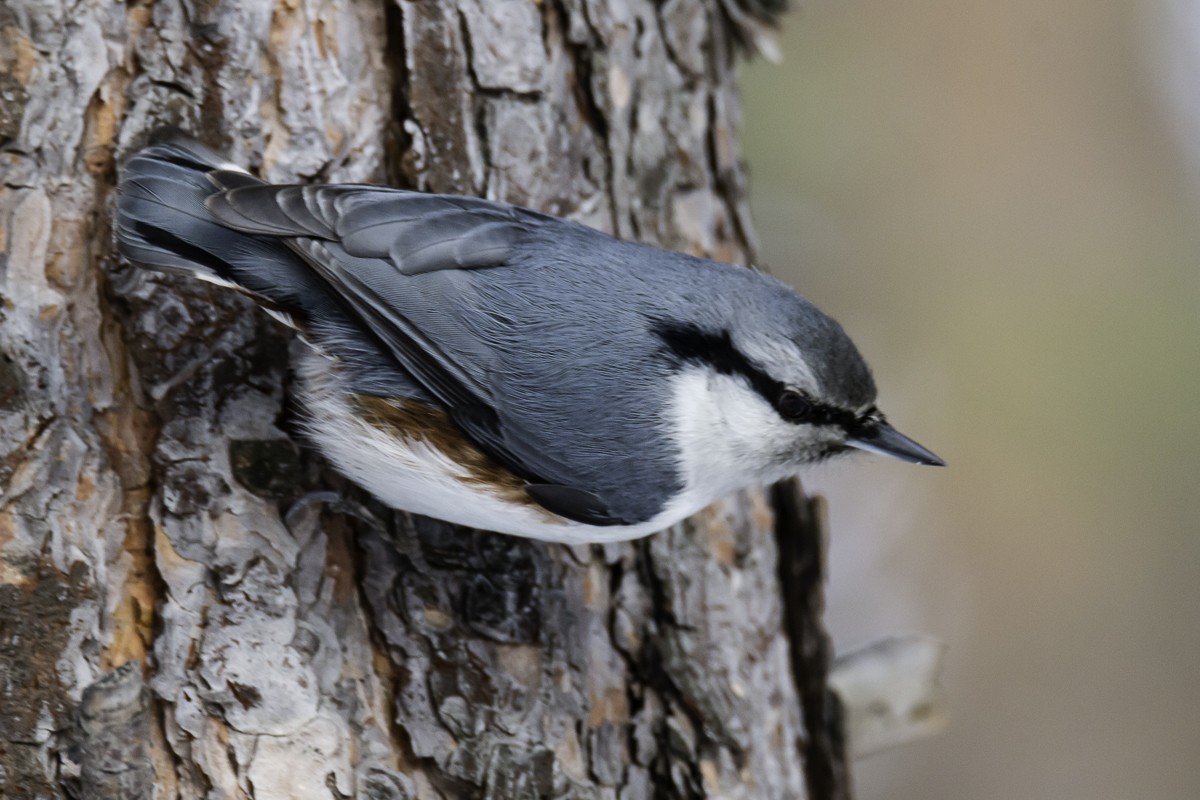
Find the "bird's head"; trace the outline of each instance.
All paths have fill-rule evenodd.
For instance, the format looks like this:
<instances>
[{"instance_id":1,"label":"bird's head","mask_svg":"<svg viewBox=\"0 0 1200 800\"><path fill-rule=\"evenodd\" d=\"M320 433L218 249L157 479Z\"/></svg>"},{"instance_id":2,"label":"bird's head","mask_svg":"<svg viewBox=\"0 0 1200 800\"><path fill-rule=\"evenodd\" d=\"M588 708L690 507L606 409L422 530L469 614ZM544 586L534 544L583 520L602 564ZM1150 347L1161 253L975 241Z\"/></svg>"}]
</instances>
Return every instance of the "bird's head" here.
<instances>
[{"instance_id":1,"label":"bird's head","mask_svg":"<svg viewBox=\"0 0 1200 800\"><path fill-rule=\"evenodd\" d=\"M793 291L781 286L770 295L770 302L731 313L720 324L660 322L654 330L677 362L672 405L676 440L680 444L685 470L702 482L728 486L771 482L795 473L801 468L856 449L882 454L915 464L945 465L939 457L892 427L876 405L876 388L869 367L840 325Z\"/></svg>"}]
</instances>

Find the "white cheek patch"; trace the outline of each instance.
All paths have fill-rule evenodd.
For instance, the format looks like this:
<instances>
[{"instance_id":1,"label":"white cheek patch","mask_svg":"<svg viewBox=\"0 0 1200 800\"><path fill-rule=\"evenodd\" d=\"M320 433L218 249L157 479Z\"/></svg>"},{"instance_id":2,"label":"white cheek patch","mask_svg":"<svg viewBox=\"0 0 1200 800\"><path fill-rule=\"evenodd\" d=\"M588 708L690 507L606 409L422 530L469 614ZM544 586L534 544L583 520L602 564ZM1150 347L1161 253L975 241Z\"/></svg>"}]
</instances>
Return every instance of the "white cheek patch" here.
<instances>
[{"instance_id":1,"label":"white cheek patch","mask_svg":"<svg viewBox=\"0 0 1200 800\"><path fill-rule=\"evenodd\" d=\"M774 477L780 457L792 448L801 429L781 419L771 405L739 377L715 373L711 369L696 367L683 370L674 379L671 415L675 425L673 436L680 451L680 464L688 487L717 496Z\"/></svg>"}]
</instances>

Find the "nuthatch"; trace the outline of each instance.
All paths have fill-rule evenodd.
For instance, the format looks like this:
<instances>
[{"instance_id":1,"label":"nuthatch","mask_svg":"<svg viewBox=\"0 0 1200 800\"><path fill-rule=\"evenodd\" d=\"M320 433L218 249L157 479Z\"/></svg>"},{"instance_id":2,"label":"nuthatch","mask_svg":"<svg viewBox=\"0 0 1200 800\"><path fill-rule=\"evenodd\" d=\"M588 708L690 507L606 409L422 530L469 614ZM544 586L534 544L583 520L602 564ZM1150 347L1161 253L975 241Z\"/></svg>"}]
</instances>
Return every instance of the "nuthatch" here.
<instances>
[{"instance_id":1,"label":"nuthatch","mask_svg":"<svg viewBox=\"0 0 1200 800\"><path fill-rule=\"evenodd\" d=\"M857 447L919 464L942 465L937 456L889 426L875 404L876 390L869 368L839 324L782 283L762 272L619 240L577 223L496 201L361 185L269 185L178 132L130 157L121 177L115 233L121 255L138 266L190 275L242 291L299 332L310 347L297 367L306 414L305 433L341 472L393 507L481 529L568 543L616 541L642 536L667 527L738 488L777 481L813 463Z\"/></svg>"}]
</instances>

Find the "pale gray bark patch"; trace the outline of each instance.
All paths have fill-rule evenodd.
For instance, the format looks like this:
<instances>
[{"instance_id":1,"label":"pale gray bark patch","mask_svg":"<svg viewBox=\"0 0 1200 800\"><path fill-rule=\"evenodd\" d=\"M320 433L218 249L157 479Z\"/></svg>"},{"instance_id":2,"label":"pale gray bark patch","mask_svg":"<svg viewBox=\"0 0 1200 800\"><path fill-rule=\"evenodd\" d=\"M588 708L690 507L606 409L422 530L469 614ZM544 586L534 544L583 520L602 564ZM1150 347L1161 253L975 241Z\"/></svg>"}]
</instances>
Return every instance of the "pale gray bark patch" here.
<instances>
[{"instance_id":1,"label":"pale gray bark patch","mask_svg":"<svg viewBox=\"0 0 1200 800\"><path fill-rule=\"evenodd\" d=\"M545 84L546 53L543 44L543 21L537 5L523 0L466 0L460 4L461 14L468 33L466 40L473 78L477 87L521 94L529 94L539 92Z\"/></svg>"},{"instance_id":2,"label":"pale gray bark patch","mask_svg":"<svg viewBox=\"0 0 1200 800\"><path fill-rule=\"evenodd\" d=\"M948 721L944 690L940 682L946 648L944 643L926 636L909 635L882 639L838 656L830 671L829 684L841 700L845 712L847 748L850 756L856 759L936 734L944 729Z\"/></svg>"},{"instance_id":3,"label":"pale gray bark patch","mask_svg":"<svg viewBox=\"0 0 1200 800\"><path fill-rule=\"evenodd\" d=\"M150 757L151 737L149 696L143 684L141 666L136 662L129 662L84 689L76 715L74 731L68 735L69 746L61 755L60 780L70 795L87 800L147 800L154 796L154 771Z\"/></svg>"},{"instance_id":4,"label":"pale gray bark patch","mask_svg":"<svg viewBox=\"0 0 1200 800\"><path fill-rule=\"evenodd\" d=\"M160 798L495 798L802 797L806 791L794 744L804 733L781 625L770 508L760 495L732 498L674 530L636 544L572 549L463 530L386 511L329 471L296 437L286 354L300 345L240 296L182 279L144 274L114 263L107 218L118 163L160 124L178 124L272 180L380 180L521 202L628 236L735 261L750 251L728 16L714 0L373 2L368 0L163 0L154 4L17 0L0 14L0 177L0 656L0 786L6 797L54 797L63 785L141 779L149 769ZM87 743L115 742L121 723L143 731L148 757L84 759ZM147 693L124 694L128 716L95 714L97 699L136 674L125 662L146 665Z\"/></svg>"}]
</instances>

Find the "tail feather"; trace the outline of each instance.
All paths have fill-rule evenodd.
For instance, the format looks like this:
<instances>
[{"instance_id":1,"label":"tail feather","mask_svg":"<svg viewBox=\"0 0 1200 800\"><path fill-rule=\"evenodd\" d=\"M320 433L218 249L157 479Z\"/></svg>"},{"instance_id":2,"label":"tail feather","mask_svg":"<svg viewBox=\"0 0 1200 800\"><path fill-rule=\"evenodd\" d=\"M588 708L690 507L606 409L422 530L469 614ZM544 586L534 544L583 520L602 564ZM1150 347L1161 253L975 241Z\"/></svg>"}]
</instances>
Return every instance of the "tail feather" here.
<instances>
[{"instance_id":1,"label":"tail feather","mask_svg":"<svg viewBox=\"0 0 1200 800\"><path fill-rule=\"evenodd\" d=\"M348 391L422 399L428 396L362 326L293 246L302 249L300 239L242 232L223 223L209 211L206 200L220 191L263 183L185 135L177 133L129 157L122 168L114 227L119 253L135 265L159 271L185 274L238 290L256 299L272 316L299 330L313 346L341 362Z\"/></svg>"},{"instance_id":2,"label":"tail feather","mask_svg":"<svg viewBox=\"0 0 1200 800\"><path fill-rule=\"evenodd\" d=\"M205 200L222 189L262 183L248 173L227 162L205 147L177 133L168 140L149 146L126 161L121 176L114 235L121 255L139 266L160 271L187 274L210 282L243 290L264 301L267 306L293 314L329 307L328 291L297 254L278 238L239 233L220 223L208 210Z\"/></svg>"}]
</instances>

